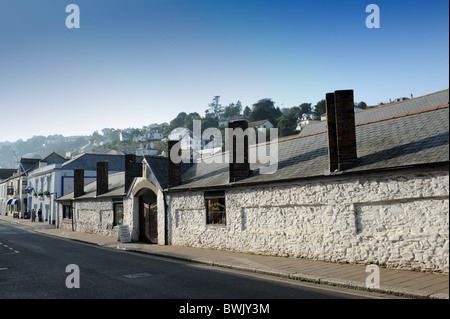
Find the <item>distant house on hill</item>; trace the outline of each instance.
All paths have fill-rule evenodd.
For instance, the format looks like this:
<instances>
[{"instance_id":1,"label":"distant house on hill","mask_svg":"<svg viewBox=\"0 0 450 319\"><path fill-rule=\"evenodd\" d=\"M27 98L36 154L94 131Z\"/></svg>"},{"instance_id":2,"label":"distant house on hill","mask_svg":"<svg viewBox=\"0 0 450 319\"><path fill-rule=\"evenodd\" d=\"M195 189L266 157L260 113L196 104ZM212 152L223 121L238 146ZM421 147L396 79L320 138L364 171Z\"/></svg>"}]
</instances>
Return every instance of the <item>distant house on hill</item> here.
<instances>
[{"instance_id":1,"label":"distant house on hill","mask_svg":"<svg viewBox=\"0 0 450 319\"><path fill-rule=\"evenodd\" d=\"M248 123L248 127L251 128L259 130L264 130L268 128L270 128L269 129L274 127L272 123L267 119L263 120L262 120L251 122Z\"/></svg>"},{"instance_id":2,"label":"distant house on hill","mask_svg":"<svg viewBox=\"0 0 450 319\"><path fill-rule=\"evenodd\" d=\"M130 134L128 132L122 131L121 131L119 135L119 140L121 141L125 141L129 139L130 138Z\"/></svg>"}]
</instances>

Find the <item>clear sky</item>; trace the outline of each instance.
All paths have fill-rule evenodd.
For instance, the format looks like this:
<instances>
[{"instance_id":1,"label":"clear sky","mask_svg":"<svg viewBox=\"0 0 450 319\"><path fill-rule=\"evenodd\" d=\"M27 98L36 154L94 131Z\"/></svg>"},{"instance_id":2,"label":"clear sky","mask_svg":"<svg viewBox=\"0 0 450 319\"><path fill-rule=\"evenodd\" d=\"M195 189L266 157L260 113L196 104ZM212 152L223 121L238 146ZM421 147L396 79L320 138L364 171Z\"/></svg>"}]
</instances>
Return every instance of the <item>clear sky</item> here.
<instances>
[{"instance_id":1,"label":"clear sky","mask_svg":"<svg viewBox=\"0 0 450 319\"><path fill-rule=\"evenodd\" d=\"M34 135L87 135L106 127L113 128L141 127L153 123L169 122L180 112L197 112L202 116L215 95L221 95L220 103L224 105L240 100L244 106L250 106L263 98L271 98L278 107L291 107L306 102L315 104L329 92L341 89L355 89L355 102L364 101L370 105L400 97L418 96L449 88L449 4L447 0L418 1L391 0L387 1L219 0L0 0L0 141L26 140ZM80 10L80 29L66 28L66 5L77 4ZM376 3L380 10L380 28L366 28L366 5Z\"/></svg>"}]
</instances>

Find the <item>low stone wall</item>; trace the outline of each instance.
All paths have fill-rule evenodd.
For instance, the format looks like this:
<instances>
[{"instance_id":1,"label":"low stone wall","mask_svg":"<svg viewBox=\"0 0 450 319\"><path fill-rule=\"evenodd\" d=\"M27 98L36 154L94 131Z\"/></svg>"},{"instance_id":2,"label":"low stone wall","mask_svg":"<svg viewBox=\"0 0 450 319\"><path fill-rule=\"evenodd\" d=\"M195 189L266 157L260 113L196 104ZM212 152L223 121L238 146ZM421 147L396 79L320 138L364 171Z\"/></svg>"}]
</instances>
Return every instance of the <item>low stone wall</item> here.
<instances>
[{"instance_id":1,"label":"low stone wall","mask_svg":"<svg viewBox=\"0 0 450 319\"><path fill-rule=\"evenodd\" d=\"M206 225L206 212L203 192L168 193L168 204L168 236L171 244L224 249L263 254L308 258L335 262L372 263L393 268L449 273L449 176L448 171L422 172L407 170L395 175L387 173L362 177L330 177L314 181L272 186L232 188L226 191L226 213L227 225Z\"/></svg>"},{"instance_id":2,"label":"low stone wall","mask_svg":"<svg viewBox=\"0 0 450 319\"><path fill-rule=\"evenodd\" d=\"M74 202L73 219L73 230L81 232L100 234L116 237L118 236L118 227L113 227L114 218L113 203L109 198L104 200L97 200L93 201L85 200L81 200ZM72 223L68 220L62 220L59 225L59 228L72 229Z\"/></svg>"}]
</instances>

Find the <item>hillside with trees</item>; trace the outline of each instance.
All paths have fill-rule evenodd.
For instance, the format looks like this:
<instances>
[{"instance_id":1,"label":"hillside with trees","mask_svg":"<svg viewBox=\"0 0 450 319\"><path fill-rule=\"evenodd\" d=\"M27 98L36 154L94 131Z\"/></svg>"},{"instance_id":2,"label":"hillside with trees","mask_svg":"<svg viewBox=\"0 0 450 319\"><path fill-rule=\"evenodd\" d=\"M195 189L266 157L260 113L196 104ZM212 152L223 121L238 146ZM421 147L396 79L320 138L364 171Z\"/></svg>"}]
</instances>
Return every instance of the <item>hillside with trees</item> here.
<instances>
[{"instance_id":1,"label":"hillside with trees","mask_svg":"<svg viewBox=\"0 0 450 319\"><path fill-rule=\"evenodd\" d=\"M88 136L73 136L67 137L57 134L49 136L34 136L26 141L20 140L13 142L0 142L0 168L16 168L18 161L21 157L36 158L42 158L53 152L69 158L81 153L99 153L128 151L139 148L143 145L150 145L154 152L159 154L167 149L167 137L172 130L178 127L186 127L193 131L194 120L200 120L202 130L209 128L219 128L224 136L224 124L221 128L218 123L240 118L244 118L251 122L268 119L274 127L278 128L278 136L280 137L298 134L296 130L299 119L305 114L313 114L319 116L325 113L325 100L318 101L313 107L311 103L301 103L297 106L293 106L282 111L271 98L262 98L250 106L243 106L240 100L224 106L220 103L220 96L214 96L204 112L204 117L196 112L181 112L168 123L153 124L140 128L117 129L113 128L103 128L100 134L97 130ZM368 107L365 102L359 102L357 106L364 109Z\"/></svg>"}]
</instances>

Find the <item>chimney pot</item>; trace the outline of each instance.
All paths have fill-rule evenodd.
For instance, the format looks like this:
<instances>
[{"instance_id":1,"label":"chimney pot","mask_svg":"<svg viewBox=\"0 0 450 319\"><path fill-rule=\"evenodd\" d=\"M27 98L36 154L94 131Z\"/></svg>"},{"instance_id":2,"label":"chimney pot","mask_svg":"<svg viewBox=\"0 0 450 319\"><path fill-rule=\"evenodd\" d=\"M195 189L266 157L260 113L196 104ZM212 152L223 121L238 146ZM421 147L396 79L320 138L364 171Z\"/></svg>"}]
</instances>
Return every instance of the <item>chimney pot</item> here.
<instances>
[{"instance_id":1,"label":"chimney pot","mask_svg":"<svg viewBox=\"0 0 450 319\"><path fill-rule=\"evenodd\" d=\"M180 160L177 164L174 160L171 155L171 152L173 148L178 144L176 143L181 143L180 141L173 140L169 140L171 141L168 141L168 181L169 187L173 187L179 185L181 182L181 158L179 158ZM179 151L177 156L181 157L180 151ZM178 148L180 144L177 145Z\"/></svg>"},{"instance_id":2,"label":"chimney pot","mask_svg":"<svg viewBox=\"0 0 450 319\"><path fill-rule=\"evenodd\" d=\"M342 90L338 91L335 91L335 108L336 132L337 146L338 168L340 170L346 169L352 166L357 159L356 134L354 108L354 101L353 90Z\"/></svg>"},{"instance_id":3,"label":"chimney pot","mask_svg":"<svg viewBox=\"0 0 450 319\"><path fill-rule=\"evenodd\" d=\"M245 178L249 176L250 172L249 153L248 130L248 122L243 120L239 121L230 122L228 126L228 142L233 144L229 151L229 182L234 182L237 180ZM237 146L243 142L243 149L238 150ZM238 154L237 151L243 151L244 154Z\"/></svg>"},{"instance_id":4,"label":"chimney pot","mask_svg":"<svg viewBox=\"0 0 450 319\"><path fill-rule=\"evenodd\" d=\"M143 165L136 163L136 155L134 154L126 154L125 157L125 193L128 193L129 188L130 188L134 178L138 177L142 177L142 166Z\"/></svg>"},{"instance_id":5,"label":"chimney pot","mask_svg":"<svg viewBox=\"0 0 450 319\"><path fill-rule=\"evenodd\" d=\"M97 190L97 196L105 193L108 192L108 162L97 162L97 184L96 182L97 187L96 192Z\"/></svg>"},{"instance_id":6,"label":"chimney pot","mask_svg":"<svg viewBox=\"0 0 450 319\"><path fill-rule=\"evenodd\" d=\"M328 146L329 168L330 172L334 172L338 167L337 139L336 130L336 118L335 97L335 93L326 93L326 107L327 129Z\"/></svg>"},{"instance_id":7,"label":"chimney pot","mask_svg":"<svg viewBox=\"0 0 450 319\"><path fill-rule=\"evenodd\" d=\"M84 193L84 170L82 169L75 169L74 172L74 196L75 198L83 195Z\"/></svg>"}]
</instances>

